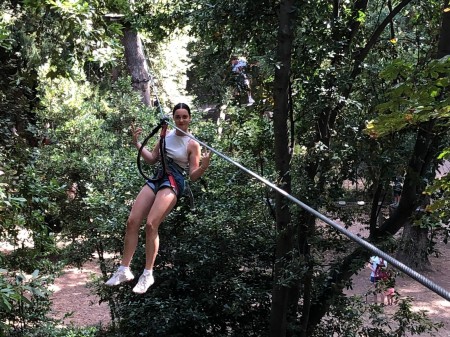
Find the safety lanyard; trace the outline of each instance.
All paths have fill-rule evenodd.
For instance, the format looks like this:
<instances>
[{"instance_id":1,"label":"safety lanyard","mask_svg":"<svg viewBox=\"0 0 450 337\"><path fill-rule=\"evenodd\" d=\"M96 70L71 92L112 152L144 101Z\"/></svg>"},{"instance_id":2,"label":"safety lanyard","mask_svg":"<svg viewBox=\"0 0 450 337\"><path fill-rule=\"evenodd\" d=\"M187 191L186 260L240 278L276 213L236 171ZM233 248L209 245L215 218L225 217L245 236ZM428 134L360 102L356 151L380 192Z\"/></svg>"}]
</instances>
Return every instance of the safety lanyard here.
<instances>
[{"instance_id":1,"label":"safety lanyard","mask_svg":"<svg viewBox=\"0 0 450 337\"><path fill-rule=\"evenodd\" d=\"M160 122L144 140L141 145L138 152L137 161L138 170L145 180L154 181L162 178L165 174L168 178L171 186L177 195L179 191L174 177L168 165L166 150L166 145L167 125L167 117L162 118ZM154 178L150 178L146 176L142 170L141 165L141 157L143 149L151 137L153 137L157 132L161 128L159 145L161 160L162 170L158 170L158 176Z\"/></svg>"}]
</instances>

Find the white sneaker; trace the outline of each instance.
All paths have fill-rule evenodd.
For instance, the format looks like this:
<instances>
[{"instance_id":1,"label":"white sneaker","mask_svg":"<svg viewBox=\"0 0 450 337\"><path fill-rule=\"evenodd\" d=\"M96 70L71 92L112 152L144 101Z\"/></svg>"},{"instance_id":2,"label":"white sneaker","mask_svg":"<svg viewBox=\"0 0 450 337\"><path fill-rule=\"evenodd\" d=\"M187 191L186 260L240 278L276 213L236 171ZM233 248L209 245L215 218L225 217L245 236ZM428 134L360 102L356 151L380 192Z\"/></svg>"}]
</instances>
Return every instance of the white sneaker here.
<instances>
[{"instance_id":1,"label":"white sneaker","mask_svg":"<svg viewBox=\"0 0 450 337\"><path fill-rule=\"evenodd\" d=\"M250 106L254 104L255 102L255 100L251 97L250 96L248 102L247 106Z\"/></svg>"},{"instance_id":2,"label":"white sneaker","mask_svg":"<svg viewBox=\"0 0 450 337\"><path fill-rule=\"evenodd\" d=\"M110 286L116 286L124 282L126 282L130 281L134 279L134 274L133 276L132 272L128 269L124 270L117 270L109 280L105 282L105 285Z\"/></svg>"},{"instance_id":3,"label":"white sneaker","mask_svg":"<svg viewBox=\"0 0 450 337\"><path fill-rule=\"evenodd\" d=\"M138 294L142 294L146 292L150 286L154 283L154 277L151 275L146 275L142 274L139 279L137 284L136 285L133 289L133 292Z\"/></svg>"}]
</instances>

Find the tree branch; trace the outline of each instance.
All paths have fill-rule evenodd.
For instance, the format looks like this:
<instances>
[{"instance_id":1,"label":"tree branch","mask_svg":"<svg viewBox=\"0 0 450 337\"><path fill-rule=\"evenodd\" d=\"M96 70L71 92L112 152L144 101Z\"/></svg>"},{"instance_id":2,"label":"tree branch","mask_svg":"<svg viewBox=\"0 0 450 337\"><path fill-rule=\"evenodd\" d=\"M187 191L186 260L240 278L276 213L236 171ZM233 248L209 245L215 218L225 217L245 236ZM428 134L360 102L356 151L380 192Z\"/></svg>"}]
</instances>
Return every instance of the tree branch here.
<instances>
[{"instance_id":1,"label":"tree branch","mask_svg":"<svg viewBox=\"0 0 450 337\"><path fill-rule=\"evenodd\" d=\"M350 79L354 79L361 71L360 66L372 48L378 40L381 34L394 17L407 5L414 0L404 0L394 8L392 10L389 14L377 28L373 33L369 40L363 49L359 53L355 58L355 61L352 73L351 74Z\"/></svg>"}]
</instances>

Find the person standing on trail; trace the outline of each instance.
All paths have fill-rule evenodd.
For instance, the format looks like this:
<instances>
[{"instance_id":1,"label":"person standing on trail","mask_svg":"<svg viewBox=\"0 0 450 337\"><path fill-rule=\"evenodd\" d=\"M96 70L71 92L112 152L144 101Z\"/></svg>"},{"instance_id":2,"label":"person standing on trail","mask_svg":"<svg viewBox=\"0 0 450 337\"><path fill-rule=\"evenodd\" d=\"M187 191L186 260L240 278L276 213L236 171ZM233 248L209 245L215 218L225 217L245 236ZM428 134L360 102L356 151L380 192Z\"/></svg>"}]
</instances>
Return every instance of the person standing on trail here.
<instances>
[{"instance_id":1,"label":"person standing on trail","mask_svg":"<svg viewBox=\"0 0 450 337\"><path fill-rule=\"evenodd\" d=\"M374 287L375 288L373 292L374 296L374 303L377 303L377 294L380 292L377 285L379 280L380 280L378 276L377 277L377 272L378 268L386 268L387 266L387 261L377 256L372 256L369 261L368 266L367 264L368 267L371 271L370 277L370 281ZM381 298L384 303L384 294L381 294Z\"/></svg>"},{"instance_id":2,"label":"person standing on trail","mask_svg":"<svg viewBox=\"0 0 450 337\"><path fill-rule=\"evenodd\" d=\"M133 205L126 224L126 231L124 241L124 251L121 264L117 270L105 284L109 286L116 286L124 282L133 280L134 276L130 269L130 264L137 245L140 226L146 218L146 241L145 245L146 261L144 270L132 292L140 294L145 293L154 282L153 269L159 246L158 227L175 205L178 199L183 193L185 182L184 172L188 171L190 180L195 181L203 175L209 166L212 153L206 150L202 155L200 144L185 134L188 130L191 120L191 112L189 106L183 103L178 103L173 109L173 119L178 129L168 132L165 138L165 151L161 154L159 142L151 151L143 147L141 154L144 160L151 165L159 163L158 174L153 178L148 180L139 193ZM142 147L138 139L142 131L141 127L136 129L132 125L133 143L138 150ZM167 163L168 168L164 172L162 162Z\"/></svg>"},{"instance_id":3,"label":"person standing on trail","mask_svg":"<svg viewBox=\"0 0 450 337\"><path fill-rule=\"evenodd\" d=\"M387 273L388 277L384 282L385 292L384 294L387 299L387 305L391 306L396 302L395 299L396 294L395 287L395 277L394 272L390 271Z\"/></svg>"}]
</instances>

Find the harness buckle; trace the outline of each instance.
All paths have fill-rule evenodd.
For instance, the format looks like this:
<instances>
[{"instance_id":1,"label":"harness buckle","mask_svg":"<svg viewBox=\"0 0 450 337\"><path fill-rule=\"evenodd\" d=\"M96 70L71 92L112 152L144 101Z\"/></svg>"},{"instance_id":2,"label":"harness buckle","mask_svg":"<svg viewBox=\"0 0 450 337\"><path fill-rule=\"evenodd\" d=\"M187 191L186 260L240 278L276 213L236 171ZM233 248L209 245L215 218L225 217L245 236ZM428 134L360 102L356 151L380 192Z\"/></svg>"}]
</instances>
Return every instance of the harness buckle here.
<instances>
[{"instance_id":1,"label":"harness buckle","mask_svg":"<svg viewBox=\"0 0 450 337\"><path fill-rule=\"evenodd\" d=\"M167 125L170 119L169 120L169 116L165 115L166 116L161 117L160 121L160 125Z\"/></svg>"}]
</instances>

